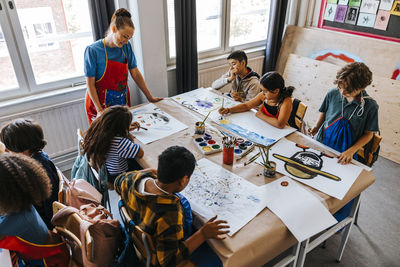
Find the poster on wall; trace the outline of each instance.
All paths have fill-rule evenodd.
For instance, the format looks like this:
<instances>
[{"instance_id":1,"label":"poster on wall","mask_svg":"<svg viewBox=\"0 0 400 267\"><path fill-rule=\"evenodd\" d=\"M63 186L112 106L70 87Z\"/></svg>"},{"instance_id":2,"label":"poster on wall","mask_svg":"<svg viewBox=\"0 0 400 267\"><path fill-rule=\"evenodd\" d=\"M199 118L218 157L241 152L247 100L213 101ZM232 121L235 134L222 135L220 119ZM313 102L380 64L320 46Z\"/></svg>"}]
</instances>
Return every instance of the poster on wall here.
<instances>
[{"instance_id":1,"label":"poster on wall","mask_svg":"<svg viewBox=\"0 0 400 267\"><path fill-rule=\"evenodd\" d=\"M398 16L400 16L400 1L395 1L392 8L390 12L390 14Z\"/></svg>"},{"instance_id":2,"label":"poster on wall","mask_svg":"<svg viewBox=\"0 0 400 267\"><path fill-rule=\"evenodd\" d=\"M334 21L337 5L335 4L327 4L325 11L324 18L324 20L333 21Z\"/></svg>"},{"instance_id":3,"label":"poster on wall","mask_svg":"<svg viewBox=\"0 0 400 267\"><path fill-rule=\"evenodd\" d=\"M349 7L347 11L345 22L346 23L350 24L355 25L357 21L357 17L359 12L359 7Z\"/></svg>"},{"instance_id":4,"label":"poster on wall","mask_svg":"<svg viewBox=\"0 0 400 267\"><path fill-rule=\"evenodd\" d=\"M358 26L369 27L374 27L375 23L376 15L374 14L364 13L360 13L358 18L357 23Z\"/></svg>"},{"instance_id":5,"label":"poster on wall","mask_svg":"<svg viewBox=\"0 0 400 267\"><path fill-rule=\"evenodd\" d=\"M365 13L376 14L380 1L370 0L363 0L361 4L360 11L360 13Z\"/></svg>"},{"instance_id":6,"label":"poster on wall","mask_svg":"<svg viewBox=\"0 0 400 267\"><path fill-rule=\"evenodd\" d=\"M375 29L384 30L384 32L387 28L388 23L390 18L390 12L388 11L383 10L379 10L377 16L374 27Z\"/></svg>"},{"instance_id":7,"label":"poster on wall","mask_svg":"<svg viewBox=\"0 0 400 267\"><path fill-rule=\"evenodd\" d=\"M348 5L352 7L359 7L361 3L361 0L349 0L349 4Z\"/></svg>"},{"instance_id":8,"label":"poster on wall","mask_svg":"<svg viewBox=\"0 0 400 267\"><path fill-rule=\"evenodd\" d=\"M393 5L393 0L381 0L380 4L379 9L382 10L390 11Z\"/></svg>"},{"instance_id":9,"label":"poster on wall","mask_svg":"<svg viewBox=\"0 0 400 267\"><path fill-rule=\"evenodd\" d=\"M331 156L325 153L315 150L303 145L295 143L283 138L272 146L269 153L269 158L277 164L276 170L281 173L299 181L329 195L338 199L343 199L343 198L359 175L362 170L363 169L353 164L343 165L339 165L337 158Z\"/></svg>"},{"instance_id":10,"label":"poster on wall","mask_svg":"<svg viewBox=\"0 0 400 267\"><path fill-rule=\"evenodd\" d=\"M336 11L335 18L334 16L334 21L337 22L344 23L346 17L347 5L338 5Z\"/></svg>"}]
</instances>

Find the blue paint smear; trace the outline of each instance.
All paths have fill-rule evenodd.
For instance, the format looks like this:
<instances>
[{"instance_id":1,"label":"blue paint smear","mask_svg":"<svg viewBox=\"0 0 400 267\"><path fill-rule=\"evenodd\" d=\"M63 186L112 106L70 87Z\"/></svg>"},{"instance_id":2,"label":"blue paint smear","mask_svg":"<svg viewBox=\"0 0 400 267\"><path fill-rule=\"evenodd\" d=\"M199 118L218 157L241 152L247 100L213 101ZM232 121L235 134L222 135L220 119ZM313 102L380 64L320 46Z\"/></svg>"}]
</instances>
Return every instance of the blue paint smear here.
<instances>
[{"instance_id":1,"label":"blue paint smear","mask_svg":"<svg viewBox=\"0 0 400 267\"><path fill-rule=\"evenodd\" d=\"M229 130L255 143L266 146L270 146L277 141L274 139L268 138L243 128L240 126L233 123L226 124L222 124L218 124Z\"/></svg>"},{"instance_id":2,"label":"blue paint smear","mask_svg":"<svg viewBox=\"0 0 400 267\"><path fill-rule=\"evenodd\" d=\"M259 199L254 196L251 195L247 197L249 199L253 201L254 202L258 203L261 201Z\"/></svg>"}]
</instances>

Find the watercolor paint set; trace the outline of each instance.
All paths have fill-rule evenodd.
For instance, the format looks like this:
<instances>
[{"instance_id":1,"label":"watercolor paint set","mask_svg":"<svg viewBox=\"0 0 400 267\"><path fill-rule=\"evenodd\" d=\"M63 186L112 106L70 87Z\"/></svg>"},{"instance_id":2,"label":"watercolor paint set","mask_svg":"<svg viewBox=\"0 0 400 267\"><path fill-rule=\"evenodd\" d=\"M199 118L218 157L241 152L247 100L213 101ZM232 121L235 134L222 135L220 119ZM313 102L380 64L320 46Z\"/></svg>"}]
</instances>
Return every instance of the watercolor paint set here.
<instances>
[{"instance_id":1,"label":"watercolor paint set","mask_svg":"<svg viewBox=\"0 0 400 267\"><path fill-rule=\"evenodd\" d=\"M217 143L217 141L213 139L213 138L210 134L206 133L203 136L194 138L193 140L195 144L203 154L208 155L206 154L211 154L222 151L222 147L221 145Z\"/></svg>"},{"instance_id":2,"label":"watercolor paint set","mask_svg":"<svg viewBox=\"0 0 400 267\"><path fill-rule=\"evenodd\" d=\"M236 139L236 142L234 150L234 155L236 159L239 159L248 154L250 149L251 150L254 146L254 145L251 141L245 140L242 138L240 137Z\"/></svg>"}]
</instances>

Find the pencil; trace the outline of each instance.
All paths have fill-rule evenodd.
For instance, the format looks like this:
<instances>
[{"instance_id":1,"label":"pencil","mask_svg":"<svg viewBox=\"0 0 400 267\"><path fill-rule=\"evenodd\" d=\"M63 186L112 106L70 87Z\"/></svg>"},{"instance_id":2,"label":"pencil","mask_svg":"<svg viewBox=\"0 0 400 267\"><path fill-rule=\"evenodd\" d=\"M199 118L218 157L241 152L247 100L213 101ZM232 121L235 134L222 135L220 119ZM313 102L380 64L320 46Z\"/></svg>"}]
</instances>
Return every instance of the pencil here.
<instances>
[{"instance_id":1,"label":"pencil","mask_svg":"<svg viewBox=\"0 0 400 267\"><path fill-rule=\"evenodd\" d=\"M139 125L139 129L142 129L147 131L148 129L144 127L140 126Z\"/></svg>"}]
</instances>

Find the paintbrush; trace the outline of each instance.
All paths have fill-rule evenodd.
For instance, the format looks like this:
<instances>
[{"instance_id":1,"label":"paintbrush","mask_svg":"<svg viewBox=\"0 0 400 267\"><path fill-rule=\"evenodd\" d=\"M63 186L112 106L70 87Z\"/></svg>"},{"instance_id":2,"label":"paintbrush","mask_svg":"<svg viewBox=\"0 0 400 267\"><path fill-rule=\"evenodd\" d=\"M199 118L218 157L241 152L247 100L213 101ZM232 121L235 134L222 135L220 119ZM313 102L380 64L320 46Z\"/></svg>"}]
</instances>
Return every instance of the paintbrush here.
<instances>
[{"instance_id":1,"label":"paintbrush","mask_svg":"<svg viewBox=\"0 0 400 267\"><path fill-rule=\"evenodd\" d=\"M251 163L257 159L261 153L262 152L259 152L251 158L246 162L244 163L244 167L245 166Z\"/></svg>"},{"instance_id":2,"label":"paintbrush","mask_svg":"<svg viewBox=\"0 0 400 267\"><path fill-rule=\"evenodd\" d=\"M248 155L248 154L254 150L254 146L253 145L250 149L245 152L239 157L238 156L237 161Z\"/></svg>"},{"instance_id":3,"label":"paintbrush","mask_svg":"<svg viewBox=\"0 0 400 267\"><path fill-rule=\"evenodd\" d=\"M139 125L139 129L142 129L147 131L148 129L144 127L140 126Z\"/></svg>"},{"instance_id":4,"label":"paintbrush","mask_svg":"<svg viewBox=\"0 0 400 267\"><path fill-rule=\"evenodd\" d=\"M212 111L210 111L200 125L204 125L205 122L208 117Z\"/></svg>"}]
</instances>

